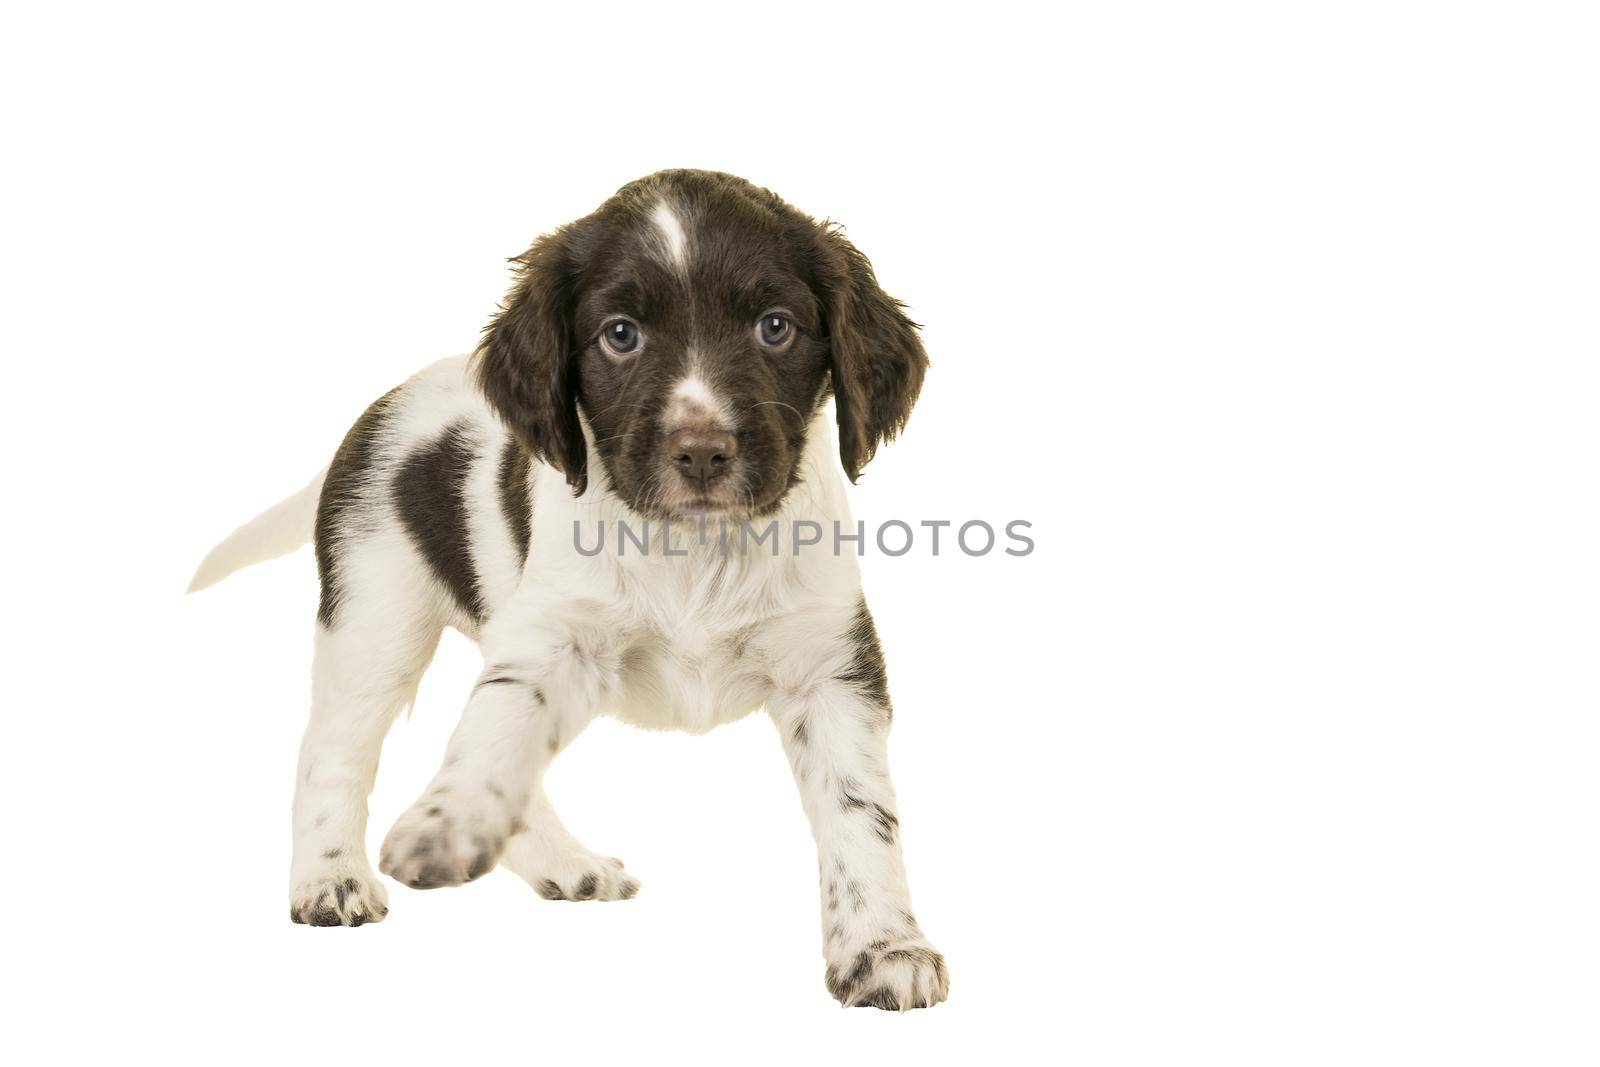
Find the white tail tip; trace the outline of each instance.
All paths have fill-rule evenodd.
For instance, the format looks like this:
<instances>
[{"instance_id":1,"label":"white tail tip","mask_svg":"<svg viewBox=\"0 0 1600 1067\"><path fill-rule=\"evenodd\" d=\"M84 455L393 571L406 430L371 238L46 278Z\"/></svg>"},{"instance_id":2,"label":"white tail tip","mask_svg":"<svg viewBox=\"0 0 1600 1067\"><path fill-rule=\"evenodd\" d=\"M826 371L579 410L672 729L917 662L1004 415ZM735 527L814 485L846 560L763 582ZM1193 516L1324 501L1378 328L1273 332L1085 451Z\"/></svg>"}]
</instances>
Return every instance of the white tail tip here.
<instances>
[{"instance_id":1,"label":"white tail tip","mask_svg":"<svg viewBox=\"0 0 1600 1067\"><path fill-rule=\"evenodd\" d=\"M186 591L192 593L215 584L237 571L253 564L291 553L312 539L316 513L327 471L323 470L307 486L237 529L208 553L195 572Z\"/></svg>"}]
</instances>

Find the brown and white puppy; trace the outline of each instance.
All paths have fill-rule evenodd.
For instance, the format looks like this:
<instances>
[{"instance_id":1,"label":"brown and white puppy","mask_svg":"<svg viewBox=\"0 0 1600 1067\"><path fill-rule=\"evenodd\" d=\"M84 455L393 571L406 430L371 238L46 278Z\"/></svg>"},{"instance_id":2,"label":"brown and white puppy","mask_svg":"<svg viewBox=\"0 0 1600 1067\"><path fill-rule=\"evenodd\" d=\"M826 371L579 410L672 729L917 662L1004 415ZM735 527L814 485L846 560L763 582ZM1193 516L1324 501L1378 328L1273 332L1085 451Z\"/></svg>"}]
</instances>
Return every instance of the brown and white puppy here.
<instances>
[{"instance_id":1,"label":"brown and white puppy","mask_svg":"<svg viewBox=\"0 0 1600 1067\"><path fill-rule=\"evenodd\" d=\"M516 284L475 354L437 363L376 402L355 424L324 475L217 546L196 574L193 589L314 538L321 582L311 721L302 746L295 806L290 917L312 925L362 925L387 915L386 893L365 856L366 805L386 729L411 699L445 625L477 639L486 660L436 778L386 836L379 869L415 889L461 884L504 864L549 899L624 900L640 887L619 861L588 851L561 826L541 787L545 766L600 713L644 726L701 732L764 707L777 725L818 843L827 988L844 1003L905 1010L945 998L947 970L912 916L885 748L891 713L881 648L861 594L856 552L815 531L853 530L825 410L834 401L839 459L851 480L908 418L928 362L913 325L841 233L731 175L677 169L626 185L592 214L540 239L519 260Z\"/></svg>"}]
</instances>

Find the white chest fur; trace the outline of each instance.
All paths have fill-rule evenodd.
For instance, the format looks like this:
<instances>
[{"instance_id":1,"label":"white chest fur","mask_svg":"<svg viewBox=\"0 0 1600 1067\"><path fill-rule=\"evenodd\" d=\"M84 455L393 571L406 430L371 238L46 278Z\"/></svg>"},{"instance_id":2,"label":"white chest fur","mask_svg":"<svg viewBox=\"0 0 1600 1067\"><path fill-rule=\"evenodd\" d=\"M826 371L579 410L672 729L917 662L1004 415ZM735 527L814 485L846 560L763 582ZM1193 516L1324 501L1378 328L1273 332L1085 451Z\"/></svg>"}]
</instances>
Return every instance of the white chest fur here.
<instances>
[{"instance_id":1,"label":"white chest fur","mask_svg":"<svg viewBox=\"0 0 1600 1067\"><path fill-rule=\"evenodd\" d=\"M827 434L812 435L824 444L807 457L801 482L783 513L751 523L758 533L773 529L773 540L741 546L737 526L724 531L674 523L669 551L661 524L649 524L647 549L619 541L619 524L627 524L635 535L645 534L643 520L619 508L599 477L581 499L574 500L553 470L539 469L535 491L533 553L508 617L496 620L484 651L494 657L490 644L520 643L559 618L566 632L582 632L587 655L605 664L609 683L602 695L603 710L642 727L700 733L753 712L777 689L796 684L810 672L807 644L785 635L797 621L810 618L830 628L847 626L859 594L859 570L853 554L835 555L829 543L796 547L795 521L805 519L831 530L834 521L849 522L841 481L827 449Z\"/></svg>"},{"instance_id":2,"label":"white chest fur","mask_svg":"<svg viewBox=\"0 0 1600 1067\"><path fill-rule=\"evenodd\" d=\"M679 628L671 635L658 632L636 634L623 651L613 714L635 725L655 729L675 729L698 734L741 717L761 707L773 685L759 657L751 654L748 634L738 631L728 633L689 626Z\"/></svg>"}]
</instances>

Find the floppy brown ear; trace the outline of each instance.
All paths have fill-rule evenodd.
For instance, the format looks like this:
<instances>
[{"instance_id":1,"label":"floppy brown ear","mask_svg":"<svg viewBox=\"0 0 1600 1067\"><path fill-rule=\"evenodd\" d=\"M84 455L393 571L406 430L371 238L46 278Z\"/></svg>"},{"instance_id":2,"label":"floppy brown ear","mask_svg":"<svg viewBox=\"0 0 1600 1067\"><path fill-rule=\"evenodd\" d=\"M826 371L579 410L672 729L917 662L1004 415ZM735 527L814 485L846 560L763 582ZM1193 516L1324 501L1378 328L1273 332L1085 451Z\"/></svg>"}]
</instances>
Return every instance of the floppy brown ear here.
<instances>
[{"instance_id":1,"label":"floppy brown ear","mask_svg":"<svg viewBox=\"0 0 1600 1067\"><path fill-rule=\"evenodd\" d=\"M516 280L500 312L489 325L472 361L480 389L517 440L537 458L561 470L577 495L587 486L587 450L577 412L577 354L572 324L572 309L577 271L568 254L566 235L562 231L540 238L527 252L512 261L517 264Z\"/></svg>"},{"instance_id":2,"label":"floppy brown ear","mask_svg":"<svg viewBox=\"0 0 1600 1067\"><path fill-rule=\"evenodd\" d=\"M881 443L893 439L906 423L921 387L928 361L915 324L904 313L902 305L879 288L870 263L835 227L827 226L823 232L825 267L822 273L825 286L830 290L825 301L831 342L832 378L843 468L854 483Z\"/></svg>"}]
</instances>

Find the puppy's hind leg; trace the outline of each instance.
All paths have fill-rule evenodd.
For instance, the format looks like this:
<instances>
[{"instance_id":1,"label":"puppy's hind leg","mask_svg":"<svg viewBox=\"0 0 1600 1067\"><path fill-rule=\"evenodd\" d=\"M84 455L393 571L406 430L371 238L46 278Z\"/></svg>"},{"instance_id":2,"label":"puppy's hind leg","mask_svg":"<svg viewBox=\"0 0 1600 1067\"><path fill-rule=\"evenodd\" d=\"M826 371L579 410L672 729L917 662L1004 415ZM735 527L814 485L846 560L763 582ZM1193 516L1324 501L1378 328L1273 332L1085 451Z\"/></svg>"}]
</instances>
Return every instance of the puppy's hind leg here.
<instances>
[{"instance_id":1,"label":"puppy's hind leg","mask_svg":"<svg viewBox=\"0 0 1600 1067\"><path fill-rule=\"evenodd\" d=\"M523 819L526 828L510 838L500 864L524 880L546 899L579 901L592 900L605 901L631 899L638 891L641 883L625 870L620 860L595 853L583 846L561 823L540 784L533 787Z\"/></svg>"},{"instance_id":2,"label":"puppy's hind leg","mask_svg":"<svg viewBox=\"0 0 1600 1067\"><path fill-rule=\"evenodd\" d=\"M340 606L335 626L317 625L311 718L301 746L293 812L294 847L291 874L291 919L315 926L356 926L381 920L388 913L386 895L366 856L364 839L367 819L367 800L373 786L383 740L397 713L413 700L420 678L435 650L443 626L422 609L422 599L396 605L391 595L379 601L350 598Z\"/></svg>"}]
</instances>

